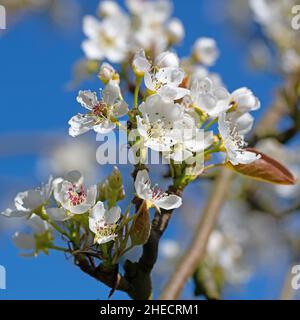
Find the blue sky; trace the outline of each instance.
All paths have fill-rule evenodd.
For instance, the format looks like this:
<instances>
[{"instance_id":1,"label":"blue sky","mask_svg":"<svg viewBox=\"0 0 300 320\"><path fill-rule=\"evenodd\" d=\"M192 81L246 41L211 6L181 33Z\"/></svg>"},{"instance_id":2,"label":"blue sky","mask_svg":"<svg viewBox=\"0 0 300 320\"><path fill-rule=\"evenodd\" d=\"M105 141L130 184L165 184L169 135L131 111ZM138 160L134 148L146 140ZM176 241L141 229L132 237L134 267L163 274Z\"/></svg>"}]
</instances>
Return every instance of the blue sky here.
<instances>
[{"instance_id":1,"label":"blue sky","mask_svg":"<svg viewBox=\"0 0 300 320\"><path fill-rule=\"evenodd\" d=\"M72 67L75 61L83 56L80 46L83 36L79 19L72 32L64 31L54 26L44 14L30 14L16 24L8 27L8 32L0 38L0 56L1 84L0 88L1 104L0 139L0 205L7 206L6 198L20 190L15 190L16 185L26 189L40 183L39 178L36 173L37 154L19 154L18 144L10 145L7 137L18 135L22 145L29 148L33 143L28 134L39 135L50 132L67 134L67 120L78 110L75 98L76 91L66 91L66 83L70 80ZM10 233L0 234L0 263L7 268L7 291L0 291L0 299L106 299L108 292L107 288L85 275L60 253L51 252L49 258L42 255L34 259L25 259L20 257L16 248L11 244ZM217 13L218 6L209 12L206 7L209 1L190 0L188 1L175 1L175 15L182 20L186 28L186 40L177 48L180 55L188 54L191 46L198 36L208 36L216 39L220 48L221 56L214 70L220 73L230 90L243 86L250 87L262 101L262 110L257 113L257 118L271 101L273 90L280 80L266 74L251 72L245 64L247 43L237 42L226 24L215 24L211 16ZM268 270L260 270L247 288L241 289L238 297L247 298L275 298L279 292L282 276L279 269L278 275L269 279L266 275ZM81 1L84 7L82 14L94 14L98 0ZM97 80L82 84L82 88L97 88L98 83ZM230 290L225 294L229 298L238 298ZM127 298L122 294L117 292L113 298ZM12 151L10 155L2 154L9 146ZM191 295L190 286L186 291L187 296ZM172 230L168 232L172 237Z\"/></svg>"}]
</instances>

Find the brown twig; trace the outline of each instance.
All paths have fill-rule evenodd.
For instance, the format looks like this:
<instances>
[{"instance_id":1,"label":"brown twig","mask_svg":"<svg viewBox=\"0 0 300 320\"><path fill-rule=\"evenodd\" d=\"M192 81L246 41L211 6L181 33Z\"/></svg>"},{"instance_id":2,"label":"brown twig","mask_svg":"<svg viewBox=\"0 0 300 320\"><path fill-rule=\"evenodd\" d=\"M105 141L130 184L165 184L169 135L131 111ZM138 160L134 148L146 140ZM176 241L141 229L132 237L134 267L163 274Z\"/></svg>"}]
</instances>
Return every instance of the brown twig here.
<instances>
[{"instance_id":1,"label":"brown twig","mask_svg":"<svg viewBox=\"0 0 300 320\"><path fill-rule=\"evenodd\" d=\"M210 235L215 225L219 212L230 189L228 187L233 176L233 172L223 167L215 183L213 190L205 208L199 224L196 228L194 238L190 247L179 263L177 268L167 284L161 296L161 300L172 300L178 298L183 287L196 268L200 260L204 257L207 243Z\"/></svg>"}]
</instances>

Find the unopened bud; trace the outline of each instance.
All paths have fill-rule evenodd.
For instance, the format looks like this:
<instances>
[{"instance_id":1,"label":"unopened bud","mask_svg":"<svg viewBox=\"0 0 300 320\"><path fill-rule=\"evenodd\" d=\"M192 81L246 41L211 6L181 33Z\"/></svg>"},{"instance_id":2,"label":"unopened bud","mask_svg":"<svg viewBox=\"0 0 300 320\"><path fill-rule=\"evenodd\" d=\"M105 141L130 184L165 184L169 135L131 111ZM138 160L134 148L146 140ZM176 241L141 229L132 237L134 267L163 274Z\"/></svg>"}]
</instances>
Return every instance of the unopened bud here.
<instances>
[{"instance_id":1,"label":"unopened bud","mask_svg":"<svg viewBox=\"0 0 300 320\"><path fill-rule=\"evenodd\" d=\"M168 24L166 27L169 39L172 44L177 43L183 40L185 33L184 27L182 23L179 19L175 18L173 18Z\"/></svg>"},{"instance_id":2,"label":"unopened bud","mask_svg":"<svg viewBox=\"0 0 300 320\"><path fill-rule=\"evenodd\" d=\"M103 1L101 1L98 8L99 15L102 17L106 17L115 16L121 13L121 10L119 6L115 1L105 0Z\"/></svg>"},{"instance_id":3,"label":"unopened bud","mask_svg":"<svg viewBox=\"0 0 300 320\"><path fill-rule=\"evenodd\" d=\"M103 63L100 68L100 70L98 76L101 81L105 84L106 84L111 80L113 80L119 83L119 76L118 74L112 66L108 63Z\"/></svg>"},{"instance_id":4,"label":"unopened bud","mask_svg":"<svg viewBox=\"0 0 300 320\"><path fill-rule=\"evenodd\" d=\"M215 64L215 62L219 56L219 51L216 44L215 40L211 38L207 38L203 37L204 38L199 38L195 43L193 47L193 56L196 61L196 62L201 63L207 66L211 66Z\"/></svg>"}]
</instances>

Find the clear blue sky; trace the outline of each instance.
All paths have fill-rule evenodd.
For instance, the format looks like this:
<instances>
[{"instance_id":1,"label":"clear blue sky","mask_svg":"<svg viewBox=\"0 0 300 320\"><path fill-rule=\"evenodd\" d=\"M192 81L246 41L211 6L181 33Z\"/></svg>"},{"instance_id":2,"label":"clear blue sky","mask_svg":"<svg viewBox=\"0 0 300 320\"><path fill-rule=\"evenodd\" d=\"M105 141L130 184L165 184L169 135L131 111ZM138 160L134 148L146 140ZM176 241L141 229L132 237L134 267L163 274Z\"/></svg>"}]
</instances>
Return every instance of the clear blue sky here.
<instances>
[{"instance_id":1,"label":"clear blue sky","mask_svg":"<svg viewBox=\"0 0 300 320\"><path fill-rule=\"evenodd\" d=\"M67 134L67 120L77 111L76 92L66 90L65 85L70 78L73 63L82 56L80 44L83 39L80 20L72 32L63 32L51 24L46 16L42 14L27 16L16 25L8 26L8 32L0 38L0 56L1 84L0 88L1 106L0 137L0 206L6 206L6 196L14 194L16 185L26 188L39 184L36 174L37 155L15 156L3 156L1 149L7 147L5 137L12 134L20 134L24 146L31 146L32 141L26 137L26 133L38 134L48 132L61 132ZM108 293L107 289L81 272L73 265L71 260L67 260L60 253L51 253L49 257L42 255L35 259L25 259L18 256L18 250L12 245L9 234L0 234L0 264L7 267L7 291L0 291L0 299L53 299L105 299ZM178 49L181 55L187 54L194 40L199 36L210 36L216 39L221 51L221 56L215 70L219 72L230 90L243 86L249 86L261 100L263 109L270 103L275 84L279 81L265 74L249 72L245 62L246 43L238 43L230 33L230 29L223 24L214 24L211 17L219 8L209 11L205 7L209 1L190 0L180 1L175 0L175 14L184 22L186 29L186 39ZM252 282L238 294L241 298L276 298L282 280L279 276L278 283L272 283L265 273L258 272ZM94 14L98 1L88 0L82 1L84 14ZM96 80L82 85L85 88L96 88ZM113 298L126 298L123 294L117 293ZM227 297L238 298L229 291ZM172 235L172 230L168 233Z\"/></svg>"}]
</instances>

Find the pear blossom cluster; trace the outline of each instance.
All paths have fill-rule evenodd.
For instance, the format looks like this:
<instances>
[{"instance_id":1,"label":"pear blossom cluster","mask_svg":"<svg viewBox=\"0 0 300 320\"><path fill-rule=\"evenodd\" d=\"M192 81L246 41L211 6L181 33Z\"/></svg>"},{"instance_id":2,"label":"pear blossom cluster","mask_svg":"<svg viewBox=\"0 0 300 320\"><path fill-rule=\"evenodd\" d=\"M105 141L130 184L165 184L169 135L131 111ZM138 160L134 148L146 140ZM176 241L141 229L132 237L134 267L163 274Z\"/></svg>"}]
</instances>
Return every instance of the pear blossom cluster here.
<instances>
[{"instance_id":1,"label":"pear blossom cluster","mask_svg":"<svg viewBox=\"0 0 300 320\"><path fill-rule=\"evenodd\" d=\"M135 108L135 118L131 119L133 128L137 130L139 137L139 144L146 148L162 153L165 158L180 163L198 154L202 154L214 148L218 151L226 153L226 159L234 165L251 163L259 158L257 154L244 150L247 145L245 141L245 135L251 131L254 119L250 112L260 109L260 102L250 89L243 87L230 93L221 82L216 80L216 76L208 72L205 63L210 65L218 56L218 50L215 42L207 38L196 41L192 54L198 57L198 62L187 63L187 58L180 59L174 51L165 51L161 53L152 61L147 56L144 49L138 49L132 60L132 69L137 81L143 82L137 89L144 88L143 98L137 106L129 107L128 103L123 100L125 93L121 93L120 84L120 77L115 68L105 61L100 68L99 77L105 86L102 92L102 97L98 100L96 93L89 90L79 92L77 100L88 112L84 114L79 114L71 118L69 134L75 137L92 129L96 132L102 134L108 133L117 127L119 118L131 115ZM218 123L217 130L210 130L208 124L214 122ZM198 73L201 68L202 74Z\"/></svg>"},{"instance_id":2,"label":"pear blossom cluster","mask_svg":"<svg viewBox=\"0 0 300 320\"><path fill-rule=\"evenodd\" d=\"M76 216L88 216L90 231L95 234L95 242L99 244L108 242L116 237L114 233L117 223L120 218L121 211L119 207L113 207L108 210L105 209L103 202L97 200L98 190L97 185L93 185L89 187L85 187L83 177L79 171L71 171L64 178L60 177L53 179L51 178L47 184L39 188L34 189L19 193L14 200L15 209L6 209L1 215L12 218L26 218L26 225L32 229L33 233L16 232L13 238L14 243L21 249L29 250L33 250L32 254L36 254L40 251L47 252L48 249L55 248L53 243L54 237L53 233L56 229L58 223L66 230L69 228L67 222L72 220Z\"/></svg>"},{"instance_id":3,"label":"pear blossom cluster","mask_svg":"<svg viewBox=\"0 0 300 320\"><path fill-rule=\"evenodd\" d=\"M116 205L105 208L104 202L100 201L100 188L103 193L103 187L95 185L88 187L84 186L84 178L79 171L71 171L64 177L50 178L48 183L38 188L22 192L17 195L14 200L14 204L15 208L6 210L0 214L8 218L26 218L26 226L31 228L32 233L16 232L13 237L13 241L18 248L28 251L32 251L23 255L30 256L36 255L41 251L48 253L48 250L57 248L54 244L54 232L57 231L65 235L75 222L82 217L88 221L88 228L84 232L93 234L93 244L101 245L115 240L118 236L117 230L120 222L123 218L121 208ZM169 194L155 186L151 186L149 175L146 170L142 170L137 173L135 181L136 196L144 202L148 209L152 208L168 210L178 208L182 205L182 200L179 196ZM113 177L119 182L119 171L115 168ZM102 185L106 188L107 182Z\"/></svg>"},{"instance_id":4,"label":"pear blossom cluster","mask_svg":"<svg viewBox=\"0 0 300 320\"><path fill-rule=\"evenodd\" d=\"M188 56L180 58L172 46L184 39L184 28L179 20L171 17L172 7L171 2L166 0L149 1L127 0L128 13L114 1L100 1L99 18L84 16L83 30L87 38L81 45L88 59L100 61L98 77L102 84L99 92L89 89L79 90L76 100L83 110L69 119L69 135L74 138L92 131L103 136L117 130L125 130L128 137L134 132L134 140L128 140L129 146L138 146L141 157L135 168L134 181L135 190L132 201L139 199L140 206L133 214L131 206L125 210L118 202L124 199L125 193L120 172L116 167L108 179L97 185L86 186L83 175L78 171L72 171L59 177L49 179L48 183L38 188L19 193L14 199L14 208L5 210L2 214L7 217L23 218L32 230L31 234L19 232L14 236L14 242L24 249L33 249L33 254L59 248L54 244L56 232L61 233L72 245L74 249L93 250L94 246L100 246L103 251L103 258L107 257L106 243L112 243L115 254L109 258L114 261L135 244L135 222L143 211L153 208L158 212L179 209L183 202L180 193L162 189L150 181L150 173L147 167L140 167L144 155L150 150L158 153L167 160L174 185L180 190L200 175L206 167L230 163L234 166L241 164L249 164L259 159L261 155L247 150L246 135L251 131L254 121L252 113L260 108L260 101L251 90L245 87L230 91L224 85L220 75L211 71L221 53L214 39L206 37L197 38ZM215 152L220 156L217 162L212 156ZM128 244L130 236L133 243Z\"/></svg>"},{"instance_id":5,"label":"pear blossom cluster","mask_svg":"<svg viewBox=\"0 0 300 320\"><path fill-rule=\"evenodd\" d=\"M128 0L125 1L127 9L126 11L118 5L115 1L107 0L100 2L98 10L99 17L95 17L90 15L84 17L83 22L83 30L87 38L82 44L82 48L87 58L91 60L107 60L113 63L121 63L125 61L140 48L150 51L155 55L165 50L172 45L180 42L183 38L185 33L183 25L179 19L171 17L173 8L171 1L165 0L150 1Z\"/></svg>"},{"instance_id":6,"label":"pear blossom cluster","mask_svg":"<svg viewBox=\"0 0 300 320\"><path fill-rule=\"evenodd\" d=\"M299 31L293 28L293 18L297 24L298 22L297 13L299 13L296 7L299 3L295 0L289 0L285 1L277 0L273 1L267 0L249 0L249 5L254 15L256 22L260 24L267 37L271 39L274 44L278 47L281 62L281 66L284 72L291 73L299 71L300 67L299 35ZM296 10L293 10L294 6Z\"/></svg>"},{"instance_id":7,"label":"pear blossom cluster","mask_svg":"<svg viewBox=\"0 0 300 320\"><path fill-rule=\"evenodd\" d=\"M247 177L259 178L260 165L265 159L265 155L248 148L247 135L251 133L254 123L253 113L260 109L261 103L253 91L247 87L228 88L219 74L212 70L221 56L221 51L214 39L205 36L195 39L188 55L181 58L173 47L184 39L185 30L179 19L172 17L172 3L168 0L125 0L126 8L111 0L100 1L98 9L98 17L89 15L83 18L83 31L85 35L82 47L86 57L85 66L90 68L89 73L98 73L94 88L81 88L73 102L78 111L70 115L68 132L72 143L63 145L56 153L51 163L55 177L50 177L47 183L37 188L17 193L13 206L0 213L7 218L16 218L24 221L24 228L13 235L13 242L21 250L24 256L35 256L55 249L73 257L77 265L84 260L96 272L102 268L113 271L130 249L148 243L157 218L179 209L179 213L187 214L182 195L183 190L191 183L213 168L224 166L244 174L243 168L252 168L253 172ZM206 284L205 276L212 278L219 289L226 283L236 284L243 282L250 275L250 270L244 263L245 244L238 241L247 235L234 220L227 217L209 236L204 262L196 272L200 284ZM124 187L122 175L117 163L109 176L96 184L89 185L87 177L78 168L85 170L91 161L91 150L78 137L94 133L103 137L122 130L128 138L126 148L137 148L136 161L132 167L132 191ZM268 0L249 0L258 20L270 35L280 41L280 32L284 32L280 3L272 6L271 19L264 10ZM170 184L167 188L153 182L151 167L146 164L147 153L157 153L164 160L167 168L165 176ZM184 246L169 242L162 246L161 254L167 256L166 272L170 272L169 264L178 259ZM271 145L259 146L280 160L287 163L284 147ZM275 186L278 195L295 198L300 189L297 185L288 187ZM295 153L293 162L288 163L298 174L300 161ZM238 208L230 207L228 211L245 212L248 208ZM277 16L276 29L272 29L270 21ZM289 53L282 44L283 56ZM154 224L150 224L152 211L154 215Z\"/></svg>"}]
</instances>

